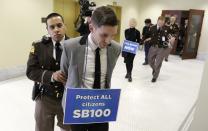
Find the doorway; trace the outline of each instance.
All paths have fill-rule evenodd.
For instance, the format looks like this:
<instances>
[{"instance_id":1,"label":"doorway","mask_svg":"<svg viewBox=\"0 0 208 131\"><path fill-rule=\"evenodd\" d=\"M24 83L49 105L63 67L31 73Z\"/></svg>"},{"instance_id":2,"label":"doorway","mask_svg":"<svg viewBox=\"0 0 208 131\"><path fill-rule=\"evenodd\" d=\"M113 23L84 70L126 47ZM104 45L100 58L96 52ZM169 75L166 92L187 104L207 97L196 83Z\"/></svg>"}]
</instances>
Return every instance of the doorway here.
<instances>
[{"instance_id":1,"label":"doorway","mask_svg":"<svg viewBox=\"0 0 208 131\"><path fill-rule=\"evenodd\" d=\"M180 55L182 59L191 59L196 58L201 34L201 30L203 21L204 14L204 10L194 10L192 9L188 10L163 10L161 15L167 17L176 16L177 19L176 22L178 24L179 28L179 32L177 36L176 42L174 44L171 54Z\"/></svg>"}]
</instances>

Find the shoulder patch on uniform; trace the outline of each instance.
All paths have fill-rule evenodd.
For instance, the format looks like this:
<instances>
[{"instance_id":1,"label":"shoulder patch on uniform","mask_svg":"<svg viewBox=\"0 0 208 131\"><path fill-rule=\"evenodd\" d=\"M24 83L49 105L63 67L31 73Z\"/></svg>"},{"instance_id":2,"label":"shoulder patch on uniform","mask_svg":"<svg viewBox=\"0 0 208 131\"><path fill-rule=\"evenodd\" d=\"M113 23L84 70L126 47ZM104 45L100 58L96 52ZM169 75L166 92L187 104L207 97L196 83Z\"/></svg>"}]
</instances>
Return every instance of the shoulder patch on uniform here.
<instances>
[{"instance_id":1,"label":"shoulder patch on uniform","mask_svg":"<svg viewBox=\"0 0 208 131\"><path fill-rule=\"evenodd\" d=\"M34 54L35 48L33 44L30 51L31 54Z\"/></svg>"},{"instance_id":2,"label":"shoulder patch on uniform","mask_svg":"<svg viewBox=\"0 0 208 131\"><path fill-rule=\"evenodd\" d=\"M32 43L34 44L42 42L40 41L42 40L37 40Z\"/></svg>"}]
</instances>

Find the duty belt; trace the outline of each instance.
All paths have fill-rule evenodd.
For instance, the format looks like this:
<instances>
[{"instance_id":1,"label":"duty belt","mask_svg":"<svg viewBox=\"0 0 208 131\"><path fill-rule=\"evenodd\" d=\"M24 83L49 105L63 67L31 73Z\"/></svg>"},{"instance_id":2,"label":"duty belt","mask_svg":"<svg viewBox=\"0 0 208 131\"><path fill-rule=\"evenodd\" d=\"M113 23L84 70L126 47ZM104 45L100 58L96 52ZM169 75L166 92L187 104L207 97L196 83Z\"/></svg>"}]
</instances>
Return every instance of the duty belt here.
<instances>
[{"instance_id":1,"label":"duty belt","mask_svg":"<svg viewBox=\"0 0 208 131\"><path fill-rule=\"evenodd\" d=\"M43 95L45 95L54 99L58 99L56 100L62 99L63 95L63 93L64 87L60 86L62 87L59 86L51 87L46 86L48 87L42 87L44 88Z\"/></svg>"},{"instance_id":2,"label":"duty belt","mask_svg":"<svg viewBox=\"0 0 208 131\"><path fill-rule=\"evenodd\" d=\"M164 46L162 46L164 45L153 44L153 47L160 48L168 48Z\"/></svg>"}]
</instances>

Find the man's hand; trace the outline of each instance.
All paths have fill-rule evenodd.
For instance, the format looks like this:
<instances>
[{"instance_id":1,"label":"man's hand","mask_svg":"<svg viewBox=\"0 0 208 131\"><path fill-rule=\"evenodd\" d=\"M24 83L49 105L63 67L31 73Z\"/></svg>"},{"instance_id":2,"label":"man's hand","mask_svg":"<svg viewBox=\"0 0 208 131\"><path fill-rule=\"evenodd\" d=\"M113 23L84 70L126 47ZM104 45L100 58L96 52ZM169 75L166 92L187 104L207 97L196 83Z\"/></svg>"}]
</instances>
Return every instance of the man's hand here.
<instances>
[{"instance_id":1,"label":"man's hand","mask_svg":"<svg viewBox=\"0 0 208 131\"><path fill-rule=\"evenodd\" d=\"M169 42L173 45L175 42L175 37L171 36L169 40Z\"/></svg>"},{"instance_id":2,"label":"man's hand","mask_svg":"<svg viewBox=\"0 0 208 131\"><path fill-rule=\"evenodd\" d=\"M144 44L152 39L150 38L148 38L144 40Z\"/></svg>"},{"instance_id":3,"label":"man's hand","mask_svg":"<svg viewBox=\"0 0 208 131\"><path fill-rule=\"evenodd\" d=\"M64 84L66 83L66 77L64 73L60 71L55 71L57 72L54 72L52 76L55 81L60 82Z\"/></svg>"}]
</instances>

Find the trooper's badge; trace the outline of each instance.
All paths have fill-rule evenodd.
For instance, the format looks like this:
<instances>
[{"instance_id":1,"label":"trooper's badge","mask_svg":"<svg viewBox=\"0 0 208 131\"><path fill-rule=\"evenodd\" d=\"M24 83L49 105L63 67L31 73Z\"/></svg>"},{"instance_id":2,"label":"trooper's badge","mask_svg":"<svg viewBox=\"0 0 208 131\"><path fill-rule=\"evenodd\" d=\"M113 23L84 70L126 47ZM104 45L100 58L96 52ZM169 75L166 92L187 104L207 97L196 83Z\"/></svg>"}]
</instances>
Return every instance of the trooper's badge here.
<instances>
[{"instance_id":1,"label":"trooper's badge","mask_svg":"<svg viewBox=\"0 0 208 131\"><path fill-rule=\"evenodd\" d=\"M35 49L34 46L32 46L30 52L32 54L34 54Z\"/></svg>"}]
</instances>

